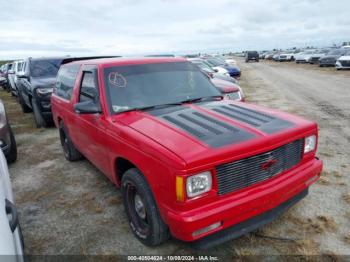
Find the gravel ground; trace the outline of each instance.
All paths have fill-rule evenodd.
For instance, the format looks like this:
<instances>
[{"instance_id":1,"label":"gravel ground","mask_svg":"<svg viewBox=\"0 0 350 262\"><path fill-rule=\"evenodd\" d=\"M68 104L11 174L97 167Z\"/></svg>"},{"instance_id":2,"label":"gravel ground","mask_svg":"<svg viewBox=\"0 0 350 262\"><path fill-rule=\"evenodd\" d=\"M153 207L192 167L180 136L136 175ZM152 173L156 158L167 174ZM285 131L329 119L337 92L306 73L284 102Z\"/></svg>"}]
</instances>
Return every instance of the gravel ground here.
<instances>
[{"instance_id":1,"label":"gravel ground","mask_svg":"<svg viewBox=\"0 0 350 262\"><path fill-rule=\"evenodd\" d=\"M319 68L309 65L297 65L290 63L263 62L246 64L239 60L243 74L240 82L245 91L249 102L265 105L298 114L317 121L320 129L319 156L324 160L325 166L322 178L311 188L309 196L303 200L274 222L256 232L226 243L206 252L215 255L224 255L235 258L247 255L286 254L310 255L314 254L327 254L331 256L338 254L350 254L350 187L349 174L350 166L348 158L350 151L350 71L337 72L332 68ZM18 161L9 167L26 246L25 252L32 255L89 254L119 255L124 254L164 254L169 255L204 254L193 249L189 245L173 239L157 248L148 248L139 243L130 232L123 208L119 190L86 160L73 163L65 161L59 142L56 128L38 129L34 127L32 114L23 114L14 98L2 90L0 97L6 104L8 116L13 127L18 145Z\"/></svg>"}]
</instances>

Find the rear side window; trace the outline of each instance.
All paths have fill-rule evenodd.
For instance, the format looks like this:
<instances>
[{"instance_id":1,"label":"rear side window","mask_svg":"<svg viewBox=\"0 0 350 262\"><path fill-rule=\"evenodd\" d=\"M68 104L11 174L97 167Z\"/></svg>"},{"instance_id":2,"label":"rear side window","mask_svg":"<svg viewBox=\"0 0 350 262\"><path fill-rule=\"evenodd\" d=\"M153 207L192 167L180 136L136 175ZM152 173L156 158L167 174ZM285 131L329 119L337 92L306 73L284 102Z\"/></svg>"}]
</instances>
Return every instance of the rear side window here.
<instances>
[{"instance_id":1,"label":"rear side window","mask_svg":"<svg viewBox=\"0 0 350 262\"><path fill-rule=\"evenodd\" d=\"M80 65L76 64L72 65L67 65L61 68L59 71L56 82L55 86L56 88L55 93L56 95L65 99L70 100L71 98L76 78L80 68Z\"/></svg>"},{"instance_id":2,"label":"rear side window","mask_svg":"<svg viewBox=\"0 0 350 262\"><path fill-rule=\"evenodd\" d=\"M98 88L97 88L93 73L91 72L84 72L83 78L82 80L80 92L79 96L79 100L80 102L89 101L98 102Z\"/></svg>"}]
</instances>

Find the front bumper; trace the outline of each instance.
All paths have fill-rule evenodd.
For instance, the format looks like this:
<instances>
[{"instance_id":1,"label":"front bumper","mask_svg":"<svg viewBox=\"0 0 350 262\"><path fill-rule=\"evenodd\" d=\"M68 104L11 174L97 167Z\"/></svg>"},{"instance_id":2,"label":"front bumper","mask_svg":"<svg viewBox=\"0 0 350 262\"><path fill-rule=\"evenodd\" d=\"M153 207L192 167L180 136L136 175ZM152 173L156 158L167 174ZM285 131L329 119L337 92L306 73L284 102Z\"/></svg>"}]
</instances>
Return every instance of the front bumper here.
<instances>
[{"instance_id":1,"label":"front bumper","mask_svg":"<svg viewBox=\"0 0 350 262\"><path fill-rule=\"evenodd\" d=\"M188 241L192 241L200 239L237 225L275 208L297 195L306 189L319 178L323 165L322 161L315 158L310 161L274 178L246 189L224 196L216 202L201 206L193 210L178 213L173 211L168 211L167 220L170 230L173 236L181 240ZM215 240L215 243L220 243L239 236L257 228L261 225L258 223L256 227L250 223L245 229L240 227L240 234L236 233L230 234L231 238L223 237L223 240ZM211 231L198 235L192 235L195 232L218 222L221 222L221 226Z\"/></svg>"},{"instance_id":2,"label":"front bumper","mask_svg":"<svg viewBox=\"0 0 350 262\"><path fill-rule=\"evenodd\" d=\"M350 61L339 61L339 60L335 63L335 67L339 69L350 69Z\"/></svg>"},{"instance_id":3,"label":"front bumper","mask_svg":"<svg viewBox=\"0 0 350 262\"><path fill-rule=\"evenodd\" d=\"M236 78L241 76L241 72L239 71L231 71L233 72L229 72L229 75L232 77Z\"/></svg>"},{"instance_id":4,"label":"front bumper","mask_svg":"<svg viewBox=\"0 0 350 262\"><path fill-rule=\"evenodd\" d=\"M319 60L319 64L323 66L335 66L336 62L336 60Z\"/></svg>"}]
</instances>

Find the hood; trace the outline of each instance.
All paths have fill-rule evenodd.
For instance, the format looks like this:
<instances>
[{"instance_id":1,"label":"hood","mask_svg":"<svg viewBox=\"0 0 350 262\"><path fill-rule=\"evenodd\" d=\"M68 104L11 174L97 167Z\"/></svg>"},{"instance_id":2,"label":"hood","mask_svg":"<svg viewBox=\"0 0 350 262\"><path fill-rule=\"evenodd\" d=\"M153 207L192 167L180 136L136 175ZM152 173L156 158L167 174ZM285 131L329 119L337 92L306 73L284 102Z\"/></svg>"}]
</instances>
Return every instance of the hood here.
<instances>
[{"instance_id":1,"label":"hood","mask_svg":"<svg viewBox=\"0 0 350 262\"><path fill-rule=\"evenodd\" d=\"M348 61L350 60L350 55L345 55L347 56L342 56L338 58L338 60L343 61L345 60Z\"/></svg>"},{"instance_id":2,"label":"hood","mask_svg":"<svg viewBox=\"0 0 350 262\"><path fill-rule=\"evenodd\" d=\"M220 66L216 66L218 67L214 67L212 68L218 70L218 73L224 74L229 72L224 68Z\"/></svg>"},{"instance_id":3,"label":"hood","mask_svg":"<svg viewBox=\"0 0 350 262\"><path fill-rule=\"evenodd\" d=\"M323 53L316 53L309 56L312 57L322 57L326 55Z\"/></svg>"},{"instance_id":4,"label":"hood","mask_svg":"<svg viewBox=\"0 0 350 262\"><path fill-rule=\"evenodd\" d=\"M213 163L244 154L260 151L272 146L278 146L293 141L312 128L317 133L316 124L295 116L244 103L226 100L195 104L189 104L146 111L132 111L113 116L113 121L121 123L142 134L172 152L185 163L187 168L199 166L204 163Z\"/></svg>"},{"instance_id":5,"label":"hood","mask_svg":"<svg viewBox=\"0 0 350 262\"><path fill-rule=\"evenodd\" d=\"M239 89L234 83L220 79L216 78L212 78L211 81L217 88L221 93L227 93L239 91Z\"/></svg>"},{"instance_id":6,"label":"hood","mask_svg":"<svg viewBox=\"0 0 350 262\"><path fill-rule=\"evenodd\" d=\"M31 84L33 88L52 88L56 80L56 77L47 77L45 78L31 78Z\"/></svg>"},{"instance_id":7,"label":"hood","mask_svg":"<svg viewBox=\"0 0 350 262\"><path fill-rule=\"evenodd\" d=\"M236 67L232 66L224 66L225 69L229 72L240 72L240 69Z\"/></svg>"}]
</instances>

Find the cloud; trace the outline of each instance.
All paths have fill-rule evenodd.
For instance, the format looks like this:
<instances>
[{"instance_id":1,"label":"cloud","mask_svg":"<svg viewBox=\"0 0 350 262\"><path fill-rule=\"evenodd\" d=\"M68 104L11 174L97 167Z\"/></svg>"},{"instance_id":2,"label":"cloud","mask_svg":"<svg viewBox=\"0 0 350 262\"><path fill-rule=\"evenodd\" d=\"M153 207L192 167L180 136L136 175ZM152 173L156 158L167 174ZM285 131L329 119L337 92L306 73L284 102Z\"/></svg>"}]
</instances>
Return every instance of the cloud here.
<instances>
[{"instance_id":1,"label":"cloud","mask_svg":"<svg viewBox=\"0 0 350 262\"><path fill-rule=\"evenodd\" d=\"M103 0L81 1L61 0L54 3L44 0L32 0L29 4L23 1L15 0L2 2L2 13L0 23L0 59L15 58L23 58L28 56L75 55L111 54L116 55L137 55L153 53L176 53L257 49L287 48L293 46L319 45L325 46L349 40L350 30L349 21L350 0L340 0L332 2L324 0L313 1L309 0L262 0L258 1L232 0L195 0L191 1L183 0Z\"/></svg>"}]
</instances>

